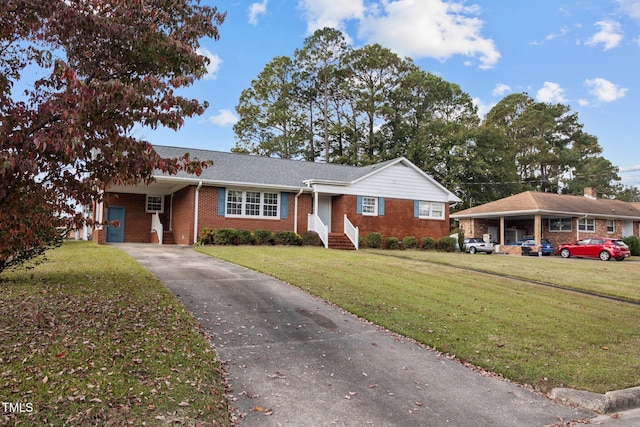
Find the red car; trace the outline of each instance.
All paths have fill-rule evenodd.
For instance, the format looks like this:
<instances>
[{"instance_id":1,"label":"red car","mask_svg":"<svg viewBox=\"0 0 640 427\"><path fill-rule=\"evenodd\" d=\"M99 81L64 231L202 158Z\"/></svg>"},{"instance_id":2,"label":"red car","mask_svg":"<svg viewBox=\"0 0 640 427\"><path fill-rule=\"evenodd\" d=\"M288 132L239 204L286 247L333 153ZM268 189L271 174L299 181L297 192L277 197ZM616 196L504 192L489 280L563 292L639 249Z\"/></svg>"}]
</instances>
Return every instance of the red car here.
<instances>
[{"instance_id":1,"label":"red car","mask_svg":"<svg viewBox=\"0 0 640 427\"><path fill-rule=\"evenodd\" d=\"M572 244L561 245L558 249L558 253L564 258L574 257L599 258L605 262L612 258L621 261L630 256L630 251L627 245L620 239L596 237L582 239Z\"/></svg>"}]
</instances>

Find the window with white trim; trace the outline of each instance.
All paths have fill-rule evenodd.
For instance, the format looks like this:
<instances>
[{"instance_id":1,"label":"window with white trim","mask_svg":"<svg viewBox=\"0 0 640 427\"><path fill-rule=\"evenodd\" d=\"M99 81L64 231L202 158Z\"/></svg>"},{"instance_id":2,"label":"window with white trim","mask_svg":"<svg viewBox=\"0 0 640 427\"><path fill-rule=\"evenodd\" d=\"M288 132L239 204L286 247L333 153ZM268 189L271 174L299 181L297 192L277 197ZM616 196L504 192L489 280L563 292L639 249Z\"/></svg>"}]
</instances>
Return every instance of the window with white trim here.
<instances>
[{"instance_id":1,"label":"window with white trim","mask_svg":"<svg viewBox=\"0 0 640 427\"><path fill-rule=\"evenodd\" d=\"M595 219L591 218L582 218L578 219L578 229L579 231L590 232L595 232Z\"/></svg>"},{"instance_id":2,"label":"window with white trim","mask_svg":"<svg viewBox=\"0 0 640 427\"><path fill-rule=\"evenodd\" d=\"M278 193L264 193L263 198L263 217L278 217L278 202L279 200Z\"/></svg>"},{"instance_id":3,"label":"window with white trim","mask_svg":"<svg viewBox=\"0 0 640 427\"><path fill-rule=\"evenodd\" d=\"M418 213L420 218L430 218L443 219L445 210L444 207L444 203L439 202L419 201L419 209Z\"/></svg>"},{"instance_id":4,"label":"window with white trim","mask_svg":"<svg viewBox=\"0 0 640 427\"><path fill-rule=\"evenodd\" d=\"M607 228L607 232L610 233L615 233L615 221L613 220L607 220L607 224L606 222Z\"/></svg>"},{"instance_id":5,"label":"window with white trim","mask_svg":"<svg viewBox=\"0 0 640 427\"><path fill-rule=\"evenodd\" d=\"M149 213L156 213L154 212L164 213L164 197L155 195L146 195L146 212Z\"/></svg>"},{"instance_id":6,"label":"window with white trim","mask_svg":"<svg viewBox=\"0 0 640 427\"><path fill-rule=\"evenodd\" d=\"M242 211L243 192L241 191L231 190L227 192L227 199L226 214L230 216L238 216L242 215L243 209Z\"/></svg>"},{"instance_id":7,"label":"window with white trim","mask_svg":"<svg viewBox=\"0 0 640 427\"><path fill-rule=\"evenodd\" d=\"M572 218L549 218L549 231L572 231Z\"/></svg>"},{"instance_id":8,"label":"window with white trim","mask_svg":"<svg viewBox=\"0 0 640 427\"><path fill-rule=\"evenodd\" d=\"M226 216L235 217L268 218L273 219L279 217L280 198L278 193L238 190L228 190L226 201Z\"/></svg>"},{"instance_id":9,"label":"window with white trim","mask_svg":"<svg viewBox=\"0 0 640 427\"><path fill-rule=\"evenodd\" d=\"M362 214L365 215L375 216L378 215L378 199L375 197L370 197L362 196Z\"/></svg>"}]
</instances>

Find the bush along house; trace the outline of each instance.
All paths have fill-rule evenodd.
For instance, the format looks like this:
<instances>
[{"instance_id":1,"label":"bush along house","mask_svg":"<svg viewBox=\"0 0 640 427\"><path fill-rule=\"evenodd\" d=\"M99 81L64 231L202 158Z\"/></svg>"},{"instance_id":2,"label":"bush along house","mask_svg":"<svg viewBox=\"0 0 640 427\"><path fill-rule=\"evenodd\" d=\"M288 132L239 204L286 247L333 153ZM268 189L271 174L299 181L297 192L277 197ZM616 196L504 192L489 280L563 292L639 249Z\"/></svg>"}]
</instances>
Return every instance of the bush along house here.
<instances>
[{"instance_id":1,"label":"bush along house","mask_svg":"<svg viewBox=\"0 0 640 427\"><path fill-rule=\"evenodd\" d=\"M640 236L640 204L610 199L598 198L594 188L585 188L583 195L566 195L528 191L451 214L451 217L459 221L460 229L464 231L465 237L482 237L487 236L500 245L496 252L520 254L522 249L510 245L527 236L533 236L538 246L542 238L549 240L555 248L563 244L572 243L578 240L590 237L608 237L620 239L630 236Z\"/></svg>"},{"instance_id":2,"label":"bush along house","mask_svg":"<svg viewBox=\"0 0 640 427\"><path fill-rule=\"evenodd\" d=\"M293 231L297 233L316 231L327 248L342 242L358 249L358 237L373 232L401 239L407 236L440 238L449 235L449 204L461 201L456 196L404 157L376 164L361 167L309 162L222 152L162 146L153 147L164 158L178 157L188 152L193 159L212 160L214 164L197 177L183 172L173 176L157 173L153 184L107 188L104 201L94 208L96 221L117 221L119 226L96 227L92 236L97 242L126 242L193 245L197 241L199 231L204 228L250 230Z\"/></svg>"}]
</instances>

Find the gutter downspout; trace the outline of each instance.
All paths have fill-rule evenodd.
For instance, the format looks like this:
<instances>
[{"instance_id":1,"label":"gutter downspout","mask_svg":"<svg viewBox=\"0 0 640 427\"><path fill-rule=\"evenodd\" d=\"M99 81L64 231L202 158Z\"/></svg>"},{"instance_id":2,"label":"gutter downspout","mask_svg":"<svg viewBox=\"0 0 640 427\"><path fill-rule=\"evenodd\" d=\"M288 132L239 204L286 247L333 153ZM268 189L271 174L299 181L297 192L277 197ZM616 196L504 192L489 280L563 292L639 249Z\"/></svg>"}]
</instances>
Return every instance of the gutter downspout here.
<instances>
[{"instance_id":1,"label":"gutter downspout","mask_svg":"<svg viewBox=\"0 0 640 427\"><path fill-rule=\"evenodd\" d=\"M584 214L586 215L582 218L579 218L576 222L576 241L580 240L579 220L580 219L586 219L588 218L588 214ZM586 221L585 223L585 229L586 227Z\"/></svg>"},{"instance_id":2,"label":"gutter downspout","mask_svg":"<svg viewBox=\"0 0 640 427\"><path fill-rule=\"evenodd\" d=\"M298 201L299 197L303 192L303 191L302 187L296 195L294 201L294 232L297 233L298 231Z\"/></svg>"},{"instance_id":3,"label":"gutter downspout","mask_svg":"<svg viewBox=\"0 0 640 427\"><path fill-rule=\"evenodd\" d=\"M197 187L195 191L195 196L194 217L194 235L193 242L194 246L197 242L198 234L198 220L199 196L199 192L202 186L202 181L200 180Z\"/></svg>"}]
</instances>

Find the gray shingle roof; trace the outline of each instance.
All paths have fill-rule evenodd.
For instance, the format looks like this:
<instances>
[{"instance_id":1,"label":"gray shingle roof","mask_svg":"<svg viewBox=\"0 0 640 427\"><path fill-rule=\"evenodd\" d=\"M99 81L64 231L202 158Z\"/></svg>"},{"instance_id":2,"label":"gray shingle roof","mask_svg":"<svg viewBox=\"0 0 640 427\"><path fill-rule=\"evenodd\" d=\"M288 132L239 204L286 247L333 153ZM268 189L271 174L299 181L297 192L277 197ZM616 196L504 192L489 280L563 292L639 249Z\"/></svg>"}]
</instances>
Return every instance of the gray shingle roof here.
<instances>
[{"instance_id":1,"label":"gray shingle roof","mask_svg":"<svg viewBox=\"0 0 640 427\"><path fill-rule=\"evenodd\" d=\"M392 161L385 162L370 166L358 167L335 164L308 162L302 161L206 150L154 145L154 148L159 155L166 158L174 158L189 153L190 157L202 160L212 160L214 165L204 170L200 176L179 172L178 177L204 181L242 183L265 185L272 185L276 187L305 187L304 181L312 179L334 181L349 183L368 174ZM159 172L156 176L163 176Z\"/></svg>"}]
</instances>

